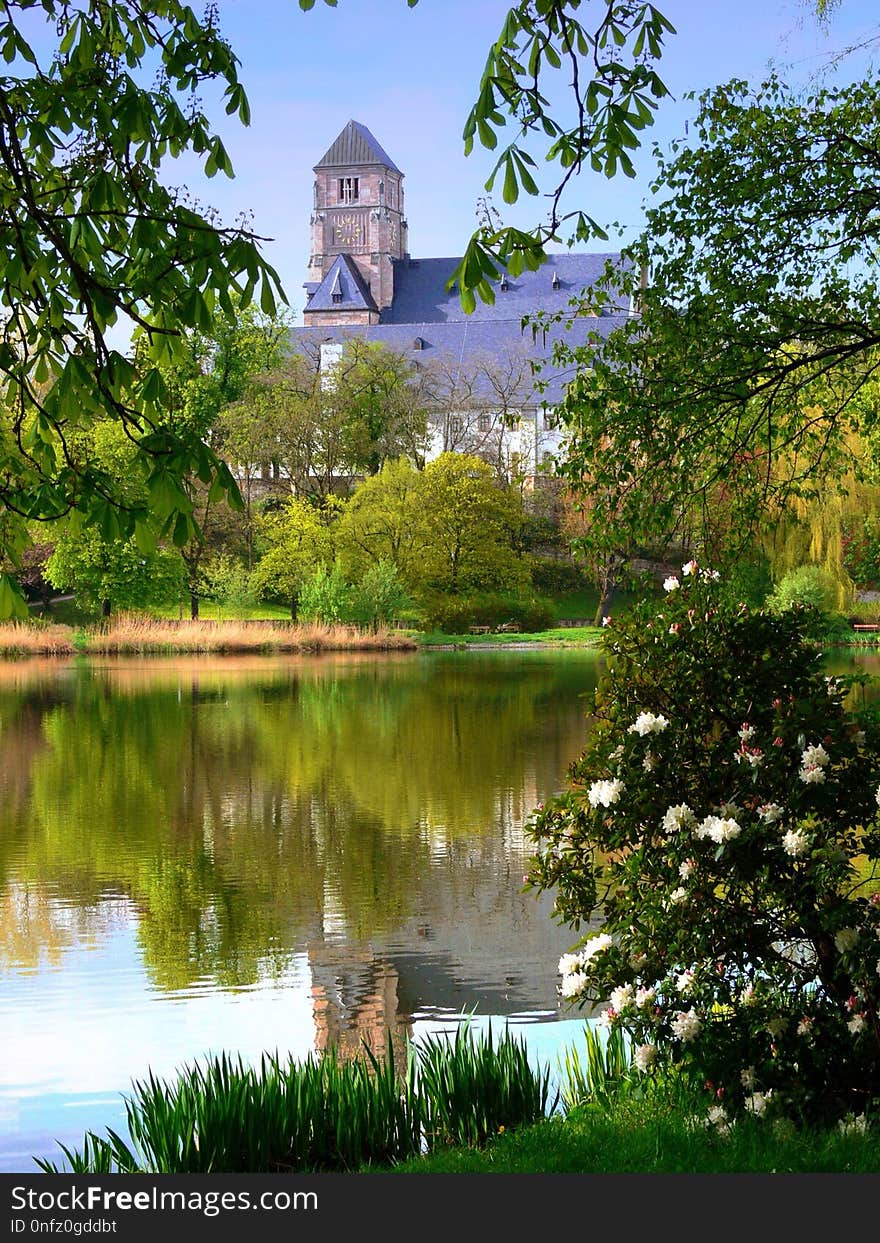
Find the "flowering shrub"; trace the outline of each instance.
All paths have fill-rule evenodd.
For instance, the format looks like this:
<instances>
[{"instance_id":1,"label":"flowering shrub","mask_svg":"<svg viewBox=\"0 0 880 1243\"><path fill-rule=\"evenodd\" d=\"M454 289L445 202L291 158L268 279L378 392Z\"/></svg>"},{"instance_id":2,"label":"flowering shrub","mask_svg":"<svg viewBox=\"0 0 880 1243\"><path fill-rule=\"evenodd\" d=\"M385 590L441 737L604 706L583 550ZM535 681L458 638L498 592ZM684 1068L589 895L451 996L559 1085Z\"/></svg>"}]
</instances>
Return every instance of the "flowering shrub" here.
<instances>
[{"instance_id":1,"label":"flowering shrub","mask_svg":"<svg viewBox=\"0 0 880 1243\"><path fill-rule=\"evenodd\" d=\"M646 1073L670 1060L695 1073L711 1094L711 1122L724 1131L739 1114L786 1117L800 1123L827 1124L870 1116L880 1105L880 896L870 881L879 853L880 726L868 710L857 716L845 708L848 681L822 677L819 653L808 637L814 621L803 608L778 615L725 604L714 576L690 562L670 581L660 611L648 603L604 632L609 668L597 696L596 721L586 751L572 767L568 792L538 811L529 830L538 847L529 882L555 891L555 913L575 928L600 915L603 927L560 962L562 996L584 1004L605 1003L604 1021L629 1032L637 1068Z\"/></svg>"}]
</instances>

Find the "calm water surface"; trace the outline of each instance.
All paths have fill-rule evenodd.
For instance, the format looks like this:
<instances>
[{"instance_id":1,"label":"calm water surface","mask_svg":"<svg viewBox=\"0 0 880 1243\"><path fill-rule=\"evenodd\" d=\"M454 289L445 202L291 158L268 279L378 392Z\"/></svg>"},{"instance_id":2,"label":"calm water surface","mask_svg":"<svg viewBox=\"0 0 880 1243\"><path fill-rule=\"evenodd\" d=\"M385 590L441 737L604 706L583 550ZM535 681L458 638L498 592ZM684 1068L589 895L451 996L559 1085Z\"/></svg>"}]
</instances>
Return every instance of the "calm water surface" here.
<instances>
[{"instance_id":1,"label":"calm water surface","mask_svg":"<svg viewBox=\"0 0 880 1243\"><path fill-rule=\"evenodd\" d=\"M385 656L0 664L0 1170L31 1170L33 1154L57 1154L55 1140L78 1143L85 1129L121 1124L120 1093L150 1068L162 1076L209 1050L229 1049L255 1059L267 1047L300 1056L334 1043L349 1049L431 1030L471 1011L520 1023L535 1056L549 1055L582 1025L560 1010L555 991L557 957L575 938L552 921L549 901L520 892L528 850L522 826L536 803L557 790L584 741L584 717L599 665L591 652Z\"/></svg>"}]
</instances>

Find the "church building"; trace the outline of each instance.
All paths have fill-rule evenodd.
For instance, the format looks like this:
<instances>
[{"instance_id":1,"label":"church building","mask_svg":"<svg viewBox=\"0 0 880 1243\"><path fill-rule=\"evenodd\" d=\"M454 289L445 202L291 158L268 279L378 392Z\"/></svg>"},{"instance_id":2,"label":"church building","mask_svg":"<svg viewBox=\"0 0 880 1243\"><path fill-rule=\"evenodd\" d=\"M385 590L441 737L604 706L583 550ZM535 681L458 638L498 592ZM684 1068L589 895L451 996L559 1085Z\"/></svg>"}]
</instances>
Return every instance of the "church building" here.
<instances>
[{"instance_id":1,"label":"church building","mask_svg":"<svg viewBox=\"0 0 880 1243\"><path fill-rule=\"evenodd\" d=\"M567 377L552 365L553 341L564 331L568 341L581 344L592 331L606 335L632 312L627 305L614 306L600 317L580 316L564 327L556 324L544 338L523 330L523 316L570 310L570 300L602 278L608 260L619 261L616 253L553 253L537 271L514 276L502 273L495 287L495 304L478 303L471 315L462 310L458 288L447 288L459 258L410 256L403 173L365 125L351 119L315 166L310 256L302 327L292 329L292 346L320 354L322 371L330 372L348 340L356 337L383 344L436 376L429 458L447 450L472 452L493 462L505 474L533 480L564 452L561 433L555 426L551 408L562 398Z\"/></svg>"}]
</instances>

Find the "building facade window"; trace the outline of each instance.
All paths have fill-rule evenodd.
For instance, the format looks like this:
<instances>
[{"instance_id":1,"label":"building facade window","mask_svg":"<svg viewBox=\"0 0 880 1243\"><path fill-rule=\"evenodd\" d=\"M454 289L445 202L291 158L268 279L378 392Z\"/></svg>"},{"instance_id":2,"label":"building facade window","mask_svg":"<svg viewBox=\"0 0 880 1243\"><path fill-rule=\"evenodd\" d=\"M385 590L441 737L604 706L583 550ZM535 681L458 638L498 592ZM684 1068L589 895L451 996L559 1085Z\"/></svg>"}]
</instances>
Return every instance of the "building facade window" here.
<instances>
[{"instance_id":1,"label":"building facade window","mask_svg":"<svg viewBox=\"0 0 880 1243\"><path fill-rule=\"evenodd\" d=\"M488 432L491 427L491 415L487 413L481 413L479 416L479 430L482 432Z\"/></svg>"},{"instance_id":2,"label":"building facade window","mask_svg":"<svg viewBox=\"0 0 880 1243\"><path fill-rule=\"evenodd\" d=\"M356 202L359 198L359 177L345 177L338 180L338 196L339 202Z\"/></svg>"},{"instance_id":3,"label":"building facade window","mask_svg":"<svg viewBox=\"0 0 880 1243\"><path fill-rule=\"evenodd\" d=\"M464 426L463 417L455 415L450 417L449 422L449 428L451 436L458 436L462 434Z\"/></svg>"}]
</instances>

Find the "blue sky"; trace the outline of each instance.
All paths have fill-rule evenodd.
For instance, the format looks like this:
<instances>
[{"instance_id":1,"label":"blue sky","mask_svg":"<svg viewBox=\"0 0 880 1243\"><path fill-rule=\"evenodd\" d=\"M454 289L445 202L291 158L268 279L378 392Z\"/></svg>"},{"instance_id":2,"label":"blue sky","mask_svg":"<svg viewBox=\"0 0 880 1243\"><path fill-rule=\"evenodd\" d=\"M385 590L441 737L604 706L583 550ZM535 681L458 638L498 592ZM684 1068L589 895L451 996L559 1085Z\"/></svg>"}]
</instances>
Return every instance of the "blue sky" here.
<instances>
[{"instance_id":1,"label":"blue sky","mask_svg":"<svg viewBox=\"0 0 880 1243\"><path fill-rule=\"evenodd\" d=\"M169 171L169 180L184 181L203 204L217 207L228 223L242 210L253 212L253 229L269 239L263 251L279 272L294 311L301 311L308 248L313 166L351 116L368 126L405 174L411 252L417 257L459 255L475 224L475 206L493 162L489 153L463 154L461 130L474 96L488 46L498 34L508 0L423 0L411 11L403 0L340 0L336 10L319 3L305 14L294 0L220 0L221 27L239 56L253 112L249 130L225 117L206 92L205 103L218 122L236 171L236 180L202 178L191 163ZM876 0L844 0L827 34L817 26L806 0L658 0L658 6L676 27L660 70L676 99L662 103L652 138L664 144L680 134L693 105L682 101L683 94L735 76L758 79L772 62L789 81L805 84L825 64L829 54L869 33L878 23ZM629 237L639 226L651 169L650 138L640 157L636 181L583 174L574 185L565 206L582 207L601 222L622 221ZM546 209L539 199L528 198L504 214L509 223L536 224ZM847 60L842 76L862 71L864 57Z\"/></svg>"}]
</instances>

